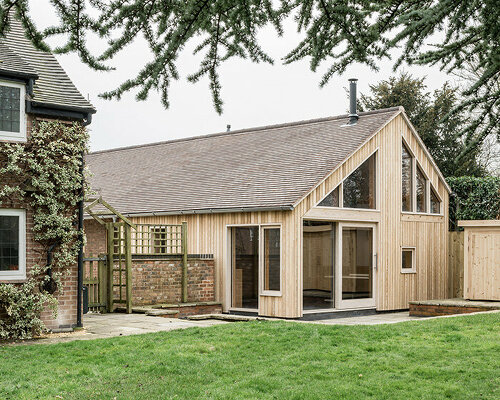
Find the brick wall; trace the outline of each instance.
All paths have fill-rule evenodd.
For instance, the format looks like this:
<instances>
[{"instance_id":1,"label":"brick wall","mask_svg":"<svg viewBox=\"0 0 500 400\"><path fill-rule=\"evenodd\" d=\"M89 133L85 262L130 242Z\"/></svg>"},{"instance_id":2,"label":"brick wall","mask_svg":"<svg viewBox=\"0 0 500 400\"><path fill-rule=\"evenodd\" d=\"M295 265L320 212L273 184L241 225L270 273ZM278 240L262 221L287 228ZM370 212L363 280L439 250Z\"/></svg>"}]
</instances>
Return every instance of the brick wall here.
<instances>
[{"instance_id":1,"label":"brick wall","mask_svg":"<svg viewBox=\"0 0 500 400\"><path fill-rule=\"evenodd\" d=\"M174 258L157 260L150 259L142 260L133 259L132 274L132 293L134 305L143 305L165 303L177 303L181 301L182 260ZM206 302L215 300L215 266L213 259L204 259L190 258L188 261L188 302Z\"/></svg>"},{"instance_id":2,"label":"brick wall","mask_svg":"<svg viewBox=\"0 0 500 400\"><path fill-rule=\"evenodd\" d=\"M84 220L84 230L86 241L84 251L85 256L96 256L100 254L107 254L107 236L106 227L100 224L96 221L92 219Z\"/></svg>"},{"instance_id":3,"label":"brick wall","mask_svg":"<svg viewBox=\"0 0 500 400\"><path fill-rule=\"evenodd\" d=\"M52 318L52 313L48 311L42 312L42 319L49 329L55 329L61 327L67 327L76 325L77 281L77 265L76 260L74 266L70 268L68 276L62 279L63 287L63 291L54 293L59 303L57 319ZM29 204L17 203L3 203L2 208L14 208L26 210L26 271L28 275L34 265L46 265L47 255L47 249L39 243L34 240L33 229L33 211ZM27 115L27 135L29 140L31 130L35 120L32 115ZM22 281L4 281L0 280L0 283L22 283ZM22 183L12 182L9 184L20 184Z\"/></svg>"},{"instance_id":4,"label":"brick wall","mask_svg":"<svg viewBox=\"0 0 500 400\"><path fill-rule=\"evenodd\" d=\"M422 317L437 316L447 315L464 314L470 313L491 311L491 308L477 307L471 307L457 306L433 304L409 304L409 316L418 316Z\"/></svg>"}]
</instances>

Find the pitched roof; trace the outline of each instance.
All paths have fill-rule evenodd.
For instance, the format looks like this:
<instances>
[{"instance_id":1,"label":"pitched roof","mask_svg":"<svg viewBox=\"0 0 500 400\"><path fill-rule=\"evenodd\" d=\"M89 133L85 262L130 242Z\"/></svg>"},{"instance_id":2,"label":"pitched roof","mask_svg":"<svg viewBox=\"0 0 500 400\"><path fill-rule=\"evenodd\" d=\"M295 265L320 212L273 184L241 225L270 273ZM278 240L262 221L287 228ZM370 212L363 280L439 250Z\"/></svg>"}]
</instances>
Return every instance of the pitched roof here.
<instances>
[{"instance_id":1,"label":"pitched roof","mask_svg":"<svg viewBox=\"0 0 500 400\"><path fill-rule=\"evenodd\" d=\"M78 90L70 79L53 54L36 49L32 43L25 37L24 30L19 20L11 15L10 20L10 27L5 36L0 38L0 73L5 72L17 75L24 73L25 76L38 77L35 81L31 100L38 105L48 107L53 106L94 113L95 109L92 105Z\"/></svg>"},{"instance_id":2,"label":"pitched roof","mask_svg":"<svg viewBox=\"0 0 500 400\"><path fill-rule=\"evenodd\" d=\"M157 213L218 212L231 209L271 209L290 208L368 139L402 110L397 107L388 109L361 113L357 125L345 126L349 119L347 115L242 130L137 146L95 152L87 155L86 162L92 174L90 186L101 194L104 199L125 215Z\"/></svg>"}]
</instances>

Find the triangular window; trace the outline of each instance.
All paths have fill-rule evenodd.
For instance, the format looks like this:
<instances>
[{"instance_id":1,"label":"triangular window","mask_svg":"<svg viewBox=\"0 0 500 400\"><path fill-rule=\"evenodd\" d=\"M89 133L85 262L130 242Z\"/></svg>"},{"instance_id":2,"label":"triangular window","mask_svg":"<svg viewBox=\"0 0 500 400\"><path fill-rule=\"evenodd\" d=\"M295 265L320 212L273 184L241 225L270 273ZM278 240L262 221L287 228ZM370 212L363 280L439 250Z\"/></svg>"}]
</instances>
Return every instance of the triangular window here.
<instances>
[{"instance_id":1,"label":"triangular window","mask_svg":"<svg viewBox=\"0 0 500 400\"><path fill-rule=\"evenodd\" d=\"M376 209L376 155L374 154L364 162L354 171L347 177L343 183L343 206L349 208Z\"/></svg>"},{"instance_id":2,"label":"triangular window","mask_svg":"<svg viewBox=\"0 0 500 400\"><path fill-rule=\"evenodd\" d=\"M339 186L337 186L334 190L329 193L318 205L318 206L329 207L339 207Z\"/></svg>"}]
</instances>

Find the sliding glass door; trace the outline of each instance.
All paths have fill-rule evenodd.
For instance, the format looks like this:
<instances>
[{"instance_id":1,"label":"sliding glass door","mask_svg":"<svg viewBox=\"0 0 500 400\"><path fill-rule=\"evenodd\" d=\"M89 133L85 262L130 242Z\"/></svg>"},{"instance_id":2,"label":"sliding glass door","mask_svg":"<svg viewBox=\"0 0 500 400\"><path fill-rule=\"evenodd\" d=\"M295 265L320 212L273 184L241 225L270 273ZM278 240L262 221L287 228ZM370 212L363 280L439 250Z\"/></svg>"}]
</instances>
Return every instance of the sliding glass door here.
<instances>
[{"instance_id":1,"label":"sliding glass door","mask_svg":"<svg viewBox=\"0 0 500 400\"><path fill-rule=\"evenodd\" d=\"M259 283L259 226L252 226L250 227L235 227L231 229L232 243L232 308L258 309Z\"/></svg>"},{"instance_id":2,"label":"sliding glass door","mask_svg":"<svg viewBox=\"0 0 500 400\"><path fill-rule=\"evenodd\" d=\"M318 310L332 308L334 307L334 270L335 232L336 224L328 221L304 221L303 226L303 310Z\"/></svg>"},{"instance_id":3,"label":"sliding glass door","mask_svg":"<svg viewBox=\"0 0 500 400\"><path fill-rule=\"evenodd\" d=\"M350 308L371 307L375 307L375 283L377 262L376 245L376 226L372 224L354 224L340 223L339 228L338 247L340 250L337 256L337 264L336 273L338 278L336 284L336 301L339 308Z\"/></svg>"}]
</instances>

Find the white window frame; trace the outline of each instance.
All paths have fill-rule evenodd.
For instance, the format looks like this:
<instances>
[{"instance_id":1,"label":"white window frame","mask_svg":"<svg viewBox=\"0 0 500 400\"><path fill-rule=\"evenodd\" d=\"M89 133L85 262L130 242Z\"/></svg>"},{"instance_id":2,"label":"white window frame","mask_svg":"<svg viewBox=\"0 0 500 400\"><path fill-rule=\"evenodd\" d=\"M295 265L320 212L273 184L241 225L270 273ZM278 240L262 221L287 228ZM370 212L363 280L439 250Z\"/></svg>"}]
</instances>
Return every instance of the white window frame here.
<instances>
[{"instance_id":1,"label":"white window frame","mask_svg":"<svg viewBox=\"0 0 500 400\"><path fill-rule=\"evenodd\" d=\"M261 225L259 235L259 256L260 270L259 275L260 285L260 296L282 296L283 267L283 231L281 225ZM265 231L270 229L279 229L280 233L280 287L279 291L275 290L265 290L265 285L264 279L265 273L265 260L264 243L264 239Z\"/></svg>"},{"instance_id":2,"label":"white window frame","mask_svg":"<svg viewBox=\"0 0 500 400\"><path fill-rule=\"evenodd\" d=\"M401 273L406 274L415 274L416 272L416 247L412 246L403 246L401 247L400 260L400 265ZM411 253L412 268L403 268L402 265L402 256L404 251L410 251Z\"/></svg>"},{"instance_id":3,"label":"white window frame","mask_svg":"<svg viewBox=\"0 0 500 400\"><path fill-rule=\"evenodd\" d=\"M0 281L13 280L22 280L26 279L26 214L25 210L21 209L4 209L0 208L0 216L15 216L19 217L19 271L0 271Z\"/></svg>"},{"instance_id":4,"label":"white window frame","mask_svg":"<svg viewBox=\"0 0 500 400\"><path fill-rule=\"evenodd\" d=\"M0 140L5 141L14 141L25 142L27 141L26 122L25 101L26 93L26 89L25 84L10 81L0 80L0 86L12 87L20 89L20 131L19 133L0 130Z\"/></svg>"}]
</instances>

